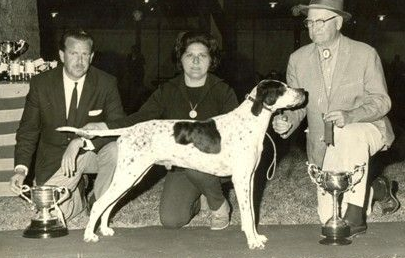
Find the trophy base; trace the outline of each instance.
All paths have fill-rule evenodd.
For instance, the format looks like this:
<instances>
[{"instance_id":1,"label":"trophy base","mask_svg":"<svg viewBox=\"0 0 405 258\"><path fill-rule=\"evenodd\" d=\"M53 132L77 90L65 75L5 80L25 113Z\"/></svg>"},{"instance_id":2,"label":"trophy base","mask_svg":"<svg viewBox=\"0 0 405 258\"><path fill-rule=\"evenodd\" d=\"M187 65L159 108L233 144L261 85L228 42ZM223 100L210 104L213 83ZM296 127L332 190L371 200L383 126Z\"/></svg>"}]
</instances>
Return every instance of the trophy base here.
<instances>
[{"instance_id":1,"label":"trophy base","mask_svg":"<svg viewBox=\"0 0 405 258\"><path fill-rule=\"evenodd\" d=\"M55 218L50 219L52 220L45 220L47 221L39 220L31 220L31 225L26 228L23 233L23 237L30 238L39 238L43 239L48 238L54 238L64 236L68 234L68 232L67 228L60 224L60 222Z\"/></svg>"},{"instance_id":2,"label":"trophy base","mask_svg":"<svg viewBox=\"0 0 405 258\"><path fill-rule=\"evenodd\" d=\"M342 238L331 237L327 237L319 241L320 244L327 245L341 246L342 245L348 245L352 243L352 241L346 238L342 237Z\"/></svg>"},{"instance_id":3,"label":"trophy base","mask_svg":"<svg viewBox=\"0 0 405 258\"><path fill-rule=\"evenodd\" d=\"M350 227L347 225L341 225L338 227L333 227L323 226L322 229L322 235L326 237L318 242L321 244L326 245L348 245L352 243L353 242L347 238L350 236Z\"/></svg>"}]
</instances>

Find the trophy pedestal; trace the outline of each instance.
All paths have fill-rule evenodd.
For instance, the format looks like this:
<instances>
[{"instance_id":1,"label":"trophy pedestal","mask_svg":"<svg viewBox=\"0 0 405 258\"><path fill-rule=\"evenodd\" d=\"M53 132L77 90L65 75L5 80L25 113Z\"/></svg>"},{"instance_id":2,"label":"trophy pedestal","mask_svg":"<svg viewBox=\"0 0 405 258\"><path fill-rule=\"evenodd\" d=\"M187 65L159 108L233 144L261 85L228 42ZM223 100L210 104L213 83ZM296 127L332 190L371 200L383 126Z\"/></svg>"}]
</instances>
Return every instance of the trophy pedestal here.
<instances>
[{"instance_id":1,"label":"trophy pedestal","mask_svg":"<svg viewBox=\"0 0 405 258\"><path fill-rule=\"evenodd\" d=\"M350 236L350 228L347 224L343 223L338 223L334 225L328 225L328 223L324 226L322 228L322 235L326 237L318 242L321 244L326 245L348 245L352 243L353 242L347 238Z\"/></svg>"},{"instance_id":2,"label":"trophy pedestal","mask_svg":"<svg viewBox=\"0 0 405 258\"><path fill-rule=\"evenodd\" d=\"M54 238L64 236L68 234L68 232L67 228L62 225L61 224L58 220L57 218L53 218L49 220L38 220L32 219L31 221L31 225L26 228L23 233L23 237L30 238L42 238L40 239L49 238Z\"/></svg>"}]
</instances>

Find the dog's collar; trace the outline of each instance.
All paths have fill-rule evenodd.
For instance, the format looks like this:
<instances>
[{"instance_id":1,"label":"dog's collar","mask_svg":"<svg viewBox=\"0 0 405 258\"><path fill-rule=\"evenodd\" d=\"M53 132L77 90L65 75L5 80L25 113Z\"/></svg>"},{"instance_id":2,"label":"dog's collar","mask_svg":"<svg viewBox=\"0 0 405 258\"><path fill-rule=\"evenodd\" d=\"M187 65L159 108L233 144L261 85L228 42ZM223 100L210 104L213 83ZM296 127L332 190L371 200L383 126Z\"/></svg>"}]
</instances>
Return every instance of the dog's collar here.
<instances>
[{"instance_id":1,"label":"dog's collar","mask_svg":"<svg viewBox=\"0 0 405 258\"><path fill-rule=\"evenodd\" d=\"M245 97L245 99L249 100L253 102L255 101L255 98L250 95L251 94L246 94Z\"/></svg>"},{"instance_id":2,"label":"dog's collar","mask_svg":"<svg viewBox=\"0 0 405 258\"><path fill-rule=\"evenodd\" d=\"M249 94L246 94L245 99L249 100L253 102L257 100ZM263 103L263 107L267 110L273 113L275 110L272 109L272 106L268 106Z\"/></svg>"}]
</instances>

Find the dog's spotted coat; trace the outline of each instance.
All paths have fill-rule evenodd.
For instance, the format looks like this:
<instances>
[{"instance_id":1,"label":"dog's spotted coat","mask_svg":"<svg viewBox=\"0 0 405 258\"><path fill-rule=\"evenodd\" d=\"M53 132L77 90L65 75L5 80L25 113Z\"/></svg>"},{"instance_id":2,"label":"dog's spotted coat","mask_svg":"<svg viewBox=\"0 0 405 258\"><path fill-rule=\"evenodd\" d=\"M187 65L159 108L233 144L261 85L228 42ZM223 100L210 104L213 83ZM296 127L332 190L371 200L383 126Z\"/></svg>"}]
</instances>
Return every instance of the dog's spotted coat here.
<instances>
[{"instance_id":1,"label":"dog's spotted coat","mask_svg":"<svg viewBox=\"0 0 405 258\"><path fill-rule=\"evenodd\" d=\"M186 124L197 122L189 120L155 120L139 123L131 127L112 130L98 130L86 131L90 135L106 136L119 135L118 144L118 158L117 167L111 185L104 195L94 203L84 237L85 242L95 242L99 240L98 236L94 233L96 222L101 215L100 231L102 235L113 235L114 231L107 225L110 212L119 199L133 186L139 183L153 164L161 164L167 167L174 166L185 167L218 176L231 176L240 209L242 229L246 235L249 248L263 248L267 238L263 235L259 235L256 230L253 206L253 176L260 159L264 137L273 111L302 104L305 98L303 89L292 89L280 82L272 80L263 80L255 87L250 95L254 100L246 100L237 108L229 113L212 118L213 127L208 136L205 130L199 130L208 124L196 124L190 127ZM215 147L206 149L206 143L216 145L219 140L220 145ZM181 138L186 135L187 141ZM177 124L178 129L174 130Z\"/></svg>"}]
</instances>

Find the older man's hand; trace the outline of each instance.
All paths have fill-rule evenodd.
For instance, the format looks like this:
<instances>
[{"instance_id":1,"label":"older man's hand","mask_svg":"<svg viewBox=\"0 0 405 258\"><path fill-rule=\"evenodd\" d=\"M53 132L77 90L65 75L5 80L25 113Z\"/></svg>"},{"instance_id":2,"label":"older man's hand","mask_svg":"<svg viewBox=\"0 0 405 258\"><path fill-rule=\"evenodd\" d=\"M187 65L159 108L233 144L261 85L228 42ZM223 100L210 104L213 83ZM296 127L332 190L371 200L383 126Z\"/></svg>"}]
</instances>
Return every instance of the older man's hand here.
<instances>
[{"instance_id":1,"label":"older man's hand","mask_svg":"<svg viewBox=\"0 0 405 258\"><path fill-rule=\"evenodd\" d=\"M351 119L347 111L340 110L338 111L332 111L326 114L325 113L324 120L327 122L331 122L337 126L341 128L348 124L352 123Z\"/></svg>"},{"instance_id":2,"label":"older man's hand","mask_svg":"<svg viewBox=\"0 0 405 258\"><path fill-rule=\"evenodd\" d=\"M288 117L284 115L278 115L273 118L273 120L272 125L275 132L279 134L280 134L281 137L285 139L286 138L289 131L292 127L292 123L288 121Z\"/></svg>"}]
</instances>

